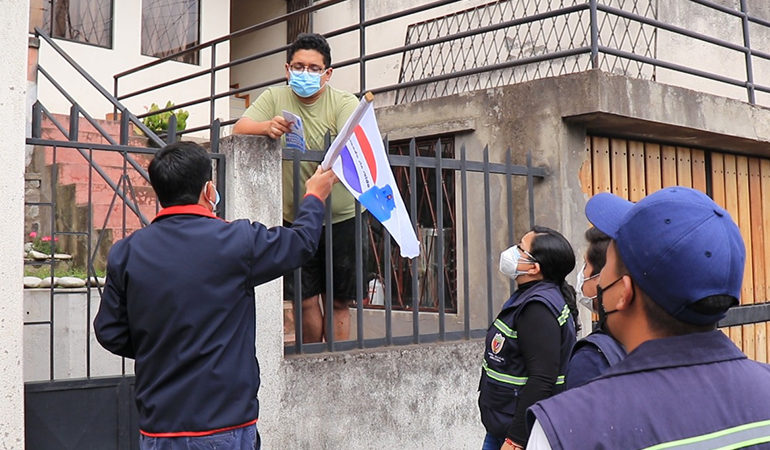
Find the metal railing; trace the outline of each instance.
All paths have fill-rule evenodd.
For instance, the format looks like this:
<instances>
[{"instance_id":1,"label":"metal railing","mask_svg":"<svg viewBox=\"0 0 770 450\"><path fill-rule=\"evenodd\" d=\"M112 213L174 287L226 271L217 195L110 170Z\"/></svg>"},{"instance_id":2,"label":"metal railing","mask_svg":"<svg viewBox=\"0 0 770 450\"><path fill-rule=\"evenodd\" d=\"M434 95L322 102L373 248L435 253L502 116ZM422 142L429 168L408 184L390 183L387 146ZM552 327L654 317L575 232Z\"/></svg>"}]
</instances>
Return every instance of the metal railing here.
<instances>
[{"instance_id":1,"label":"metal railing","mask_svg":"<svg viewBox=\"0 0 770 450\"><path fill-rule=\"evenodd\" d=\"M756 83L755 63L770 61L770 53L751 47L752 27L757 31L770 30L770 21L750 14L745 0L741 0L739 11L709 0L690 0L680 4L703 7L703 15L727 22L733 19L740 22L726 27L742 37L737 41L731 41L661 20L657 0L578 0L566 1L531 0L521 1L499 0L448 14L444 11L459 0L433 1L375 18L366 17L366 0L358 0L358 22L322 33L328 38L346 36L358 42L358 56L334 63L333 68L358 67L359 92L392 93L396 103L407 102L592 69L599 69L635 77L658 79L657 69L663 69L745 89L747 102L756 103L756 92L770 93L770 86ZM257 53L222 64L215 63L220 46L240 37L275 26L302 15L318 13L345 0L326 0L198 45L180 53L210 49L211 55L208 68L134 91L121 91L122 80L170 60L175 54L114 75L114 97L121 100L157 91L198 77L210 77L210 91L207 95L176 102L174 108L164 108L159 112L208 103L210 123L216 121L215 100L285 82L283 78L263 80L235 89L217 91L216 82L222 71L285 52L288 46L278 42L274 49ZM661 56L658 41L661 33L687 40L691 45L706 44L711 49L727 50L741 56L745 65L745 78L726 73L734 67L697 67L695 63L678 61L676 55ZM432 11L438 11L432 20L418 20L408 27L405 43L375 52L366 51L366 38L374 27L412 16L420 18ZM403 58L394 83L371 82L366 63L399 56ZM212 139L218 138L218 131L206 124L183 131L188 134L208 130ZM237 118L223 118L221 126L232 125Z\"/></svg>"},{"instance_id":2,"label":"metal railing","mask_svg":"<svg viewBox=\"0 0 770 450\"><path fill-rule=\"evenodd\" d=\"M535 208L533 192L535 180L547 177L546 168L533 166L528 152L526 165L513 165L511 149L497 154L505 154L505 163L489 162L489 148L482 149L482 161L468 160L464 144L457 155L446 157L441 139L432 144L432 156L422 156L416 138L402 145L409 150L404 154L393 154L396 146L390 145L389 162L417 233L426 228L435 231L435 239L422 242L420 256L411 260L400 257L387 232L374 219L366 221L357 202L355 216L356 274L336 274L331 270L325 270L324 311L333 311L333 281L335 276L355 277L356 291L354 310L356 328L350 340L338 341L327 331L325 343L303 343L301 283L301 269L294 272L294 342L285 342L285 354L310 353L477 338L484 335L496 312L496 293L503 292L507 295L512 284L502 287L496 284L498 241L493 237L492 224L496 219L505 224L508 245L514 242L515 214L528 211L529 226L534 225ZM295 205L299 205L299 164L306 161L321 162L324 152L312 151L302 154L294 150L284 149L284 159L293 162ZM368 287L372 278L382 283L383 306L371 309L371 301L375 291ZM484 254L483 277L472 273L469 252ZM332 267L332 227L325 226L326 267ZM368 262L364 256L362 235L375 244ZM506 187L498 202L491 201L491 192L501 184ZM446 287L462 285L462 292L451 297ZM333 330L332 314L325 314L325 329ZM526 186L514 196L513 184L521 180ZM427 214L419 214L421 201L427 203ZM325 224L331 224L331 208L327 207ZM461 251L462 257L446 258L447 253ZM454 247L446 248L445 238L449 233ZM430 325L421 325L427 313L433 319ZM426 293L425 284L435 285L435 290ZM402 332L396 334L394 320L401 325ZM419 268L436 265L434 273ZM432 175L431 186L426 181L425 172ZM405 323L409 325L410 333L403 332ZM475 198L468 191L474 186ZM455 189L446 189L451 181ZM402 299L395 305L394 297ZM474 325L472 317L480 318ZM501 177L493 184L493 177ZM366 272L367 265L374 270Z\"/></svg>"},{"instance_id":3,"label":"metal railing","mask_svg":"<svg viewBox=\"0 0 770 450\"><path fill-rule=\"evenodd\" d=\"M86 378L92 378L92 355L91 306L93 289L101 296L101 287L94 283L98 273L103 273L106 255L112 240L125 237L134 230L147 225L159 208L149 183L149 176L145 167L157 148L131 145L130 131L133 126L142 131L149 141L159 147L166 144L96 81L42 30L36 29L37 36L48 45L100 95L120 112L118 136L86 111L70 92L40 64L36 71L70 104L68 120L65 124L39 100L34 103L31 112L32 131L25 143L40 152L42 167L36 167L42 174L39 187L40 201L26 199L25 207L40 210L41 232L50 238L50 251L45 259L25 260L25 266L49 267L48 276L53 280L57 272L55 265L67 264L85 272L87 283L85 290L64 289L51 282L46 317L40 316L23 324L28 327L48 327L49 362L46 378L51 381L69 376L57 376L57 359L70 357L57 350L57 345L72 345L72 339L62 337L64 344L58 342L56 317L61 317L62 303L54 301L56 297L83 293L85 304L83 349L85 353L83 367L75 372ZM218 185L224 196L226 187L224 154L212 154ZM59 171L65 166L76 167L78 177L70 182L76 188L65 195ZM110 198L108 204L101 204L103 211L95 212L94 196L97 190L107 192ZM64 261L56 257L56 242L61 238L60 248L69 252L73 259ZM88 125L95 133L87 142L81 139L81 127ZM176 140L172 119L172 131L168 137L168 143ZM119 373L125 375L126 368L124 359ZM45 136L44 124L50 126ZM39 373L32 378L42 379Z\"/></svg>"}]
</instances>

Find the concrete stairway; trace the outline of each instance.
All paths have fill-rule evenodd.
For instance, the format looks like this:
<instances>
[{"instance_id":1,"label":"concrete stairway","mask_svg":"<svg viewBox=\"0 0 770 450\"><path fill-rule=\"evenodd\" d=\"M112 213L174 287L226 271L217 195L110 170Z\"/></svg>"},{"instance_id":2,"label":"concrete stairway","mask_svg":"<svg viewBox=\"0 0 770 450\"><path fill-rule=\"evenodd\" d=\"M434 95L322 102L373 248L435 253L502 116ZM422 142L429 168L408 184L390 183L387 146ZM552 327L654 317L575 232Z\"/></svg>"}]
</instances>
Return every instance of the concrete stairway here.
<instances>
[{"instance_id":1,"label":"concrete stairway","mask_svg":"<svg viewBox=\"0 0 770 450\"><path fill-rule=\"evenodd\" d=\"M74 148L56 147L42 147L35 150L43 153L41 162L45 169L41 171L53 177L53 163L56 163L57 184L55 193L57 206L57 231L86 231L88 224L88 206L90 201L92 212L92 227L95 232L104 228L110 242L106 243L108 248L112 241L128 235L141 227L141 221L131 209L126 208L124 217L124 202L118 196L111 208L115 192L97 171L92 169L85 158ZM121 152L94 149L90 156L104 171L114 183L123 186L122 177L127 177L133 190L133 196L129 193L129 198L136 203L146 219L152 220L156 213L156 199L150 184L124 158ZM78 142L108 144L107 140L86 120L81 118L78 125ZM55 140L69 140L47 117L42 124L41 138ZM119 141L120 123L116 121L98 120L99 125L115 140ZM146 170L152 156L148 154L133 153L129 155ZM147 147L147 138L131 134L128 141L130 146ZM69 117L65 115L53 115L62 127L69 127ZM63 243L63 247L84 246L70 241ZM50 188L51 184L43 182L40 189ZM53 197L53 192L43 197ZM78 252L74 247L68 250Z\"/></svg>"}]
</instances>

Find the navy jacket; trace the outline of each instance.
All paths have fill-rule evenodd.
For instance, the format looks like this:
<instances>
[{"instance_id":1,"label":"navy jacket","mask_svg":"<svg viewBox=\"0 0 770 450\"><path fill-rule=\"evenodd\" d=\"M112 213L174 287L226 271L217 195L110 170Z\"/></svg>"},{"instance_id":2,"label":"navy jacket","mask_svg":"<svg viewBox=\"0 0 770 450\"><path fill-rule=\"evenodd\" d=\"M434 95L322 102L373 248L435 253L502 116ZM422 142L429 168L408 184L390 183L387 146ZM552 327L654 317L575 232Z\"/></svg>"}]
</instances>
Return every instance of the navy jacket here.
<instances>
[{"instance_id":1,"label":"navy jacket","mask_svg":"<svg viewBox=\"0 0 770 450\"><path fill-rule=\"evenodd\" d=\"M517 320L526 305L532 302L540 302L546 305L558 323L561 333L560 371L553 390L554 394L564 390L564 373L571 349L575 342L575 326L559 286L549 281L541 281L528 288L517 290L505 304L495 320L489 328L487 334L479 388L479 407L482 422L489 434L503 439L514 418L520 390L528 383L528 371L518 343Z\"/></svg>"},{"instance_id":2,"label":"navy jacket","mask_svg":"<svg viewBox=\"0 0 770 450\"><path fill-rule=\"evenodd\" d=\"M749 360L720 330L647 341L602 375L584 385L538 403L529 409L528 416L531 425L536 417L553 449L638 449L660 444L678 448L674 442L686 448L737 448L770 443L770 366Z\"/></svg>"},{"instance_id":3,"label":"navy jacket","mask_svg":"<svg viewBox=\"0 0 770 450\"><path fill-rule=\"evenodd\" d=\"M206 434L254 423L258 416L259 369L255 354L255 304L254 287L278 277L298 267L316 251L321 232L324 204L315 196L305 196L292 228L267 228L259 223L240 220L229 223L217 218L200 205L173 206L163 209L151 224L113 245L108 255L107 280L94 326L98 341L110 352L135 360L136 392L140 429L144 435L164 437Z\"/></svg>"}]
</instances>

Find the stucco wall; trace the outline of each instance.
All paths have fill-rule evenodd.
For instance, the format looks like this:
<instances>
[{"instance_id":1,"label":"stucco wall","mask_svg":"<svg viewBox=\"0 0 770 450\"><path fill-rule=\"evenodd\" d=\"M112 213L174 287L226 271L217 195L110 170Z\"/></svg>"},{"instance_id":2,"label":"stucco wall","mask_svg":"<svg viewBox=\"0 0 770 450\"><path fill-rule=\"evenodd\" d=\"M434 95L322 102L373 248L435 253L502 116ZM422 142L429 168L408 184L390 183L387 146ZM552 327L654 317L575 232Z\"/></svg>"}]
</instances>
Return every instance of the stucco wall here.
<instances>
[{"instance_id":1,"label":"stucco wall","mask_svg":"<svg viewBox=\"0 0 770 450\"><path fill-rule=\"evenodd\" d=\"M741 81L747 79L746 62L745 55L741 52L669 32L659 31L657 37L657 57L663 61L672 62L699 70ZM659 2L659 17L661 21L710 37L726 41L734 45L744 45L744 39L741 18L717 11L694 2ZM658 68L656 81L668 84L683 86L705 92L742 100L748 99L745 87L729 85L666 69ZM770 28L752 23L749 27L751 49L765 51L770 45ZM752 57L754 82L767 86L770 73L770 61L757 57ZM767 20L770 16L770 4L762 0L750 0L746 2L748 14ZM716 3L740 12L740 0L724 0ZM770 104L770 94L757 93L758 102L766 105Z\"/></svg>"},{"instance_id":2,"label":"stucco wall","mask_svg":"<svg viewBox=\"0 0 770 450\"><path fill-rule=\"evenodd\" d=\"M105 48L57 39L58 44L99 83L112 94L114 74L158 59L141 54L141 0L113 1L114 9L113 43L112 48ZM51 47L42 42L40 50L39 62L93 117L102 118L113 111L112 105L87 84ZM153 102L163 107L169 100L177 104L201 98L210 94L210 80L207 75L172 86L127 99L122 102L135 114L142 114ZM200 51L198 65L170 61L139 73L130 75L120 81L120 94L148 87L174 78L208 69L211 61L211 49ZM201 0L200 23L200 43L206 42L229 33L230 20L229 3L216 0ZM68 114L70 105L46 79L39 77L39 97L46 107L53 112ZM209 104L205 103L183 108L190 113L187 124L188 128L209 124ZM216 92L226 92L229 87L229 70L217 71ZM226 97L216 102L216 117L226 118L229 114L229 99ZM217 64L229 62L229 42L217 46Z\"/></svg>"},{"instance_id":3,"label":"stucco wall","mask_svg":"<svg viewBox=\"0 0 770 450\"><path fill-rule=\"evenodd\" d=\"M26 118L26 67L27 53L28 1L11 0L3 4L3 13L0 19L0 59L5 63L0 65L0 122L4 127L3 138L0 142L0 167L3 171L0 180L0 233L3 237L0 241L0 275L4 281L0 285L0 339L3 349L0 356L0 449L24 449L24 416L22 339L22 304L24 193L24 134Z\"/></svg>"}]
</instances>

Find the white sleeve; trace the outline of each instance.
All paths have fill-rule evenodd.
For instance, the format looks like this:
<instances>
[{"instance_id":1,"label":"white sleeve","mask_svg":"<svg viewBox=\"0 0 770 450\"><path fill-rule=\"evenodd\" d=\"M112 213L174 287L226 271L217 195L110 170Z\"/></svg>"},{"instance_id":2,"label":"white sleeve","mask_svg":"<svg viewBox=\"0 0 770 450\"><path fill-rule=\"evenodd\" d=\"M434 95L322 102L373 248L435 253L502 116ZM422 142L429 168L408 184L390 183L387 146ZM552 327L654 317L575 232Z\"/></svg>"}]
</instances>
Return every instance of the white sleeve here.
<instances>
[{"instance_id":1,"label":"white sleeve","mask_svg":"<svg viewBox=\"0 0 770 450\"><path fill-rule=\"evenodd\" d=\"M536 420L532 428L528 442L526 448L528 450L551 450L550 444L541 426L537 420Z\"/></svg>"}]
</instances>

